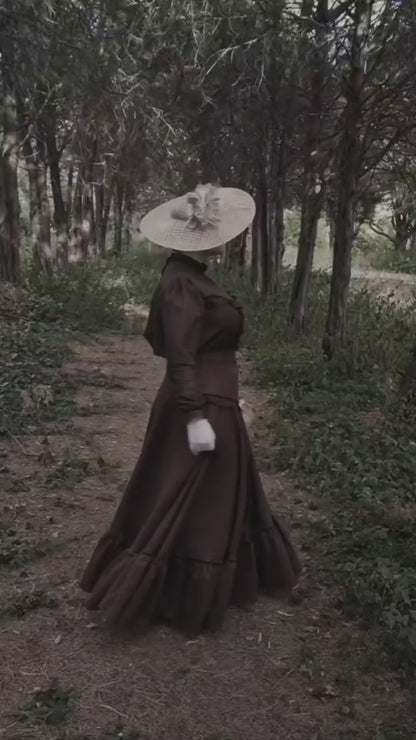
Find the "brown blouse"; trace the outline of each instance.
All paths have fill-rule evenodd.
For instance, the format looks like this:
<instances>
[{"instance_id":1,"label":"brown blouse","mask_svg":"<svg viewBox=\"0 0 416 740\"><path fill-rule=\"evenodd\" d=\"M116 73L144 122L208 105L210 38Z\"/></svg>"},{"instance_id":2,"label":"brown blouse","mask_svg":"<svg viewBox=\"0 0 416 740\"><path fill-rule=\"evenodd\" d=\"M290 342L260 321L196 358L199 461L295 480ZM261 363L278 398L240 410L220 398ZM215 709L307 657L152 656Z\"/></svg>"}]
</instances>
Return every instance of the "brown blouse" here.
<instances>
[{"instance_id":1,"label":"brown blouse","mask_svg":"<svg viewBox=\"0 0 416 740\"><path fill-rule=\"evenodd\" d=\"M149 319L145 335L155 354L167 359L167 376L166 381L180 408L191 419L202 415L206 396L221 396L238 400L238 376L235 358L243 328L243 317L241 309L231 296L206 274L206 266L188 256L176 253L168 259L151 303Z\"/></svg>"}]
</instances>

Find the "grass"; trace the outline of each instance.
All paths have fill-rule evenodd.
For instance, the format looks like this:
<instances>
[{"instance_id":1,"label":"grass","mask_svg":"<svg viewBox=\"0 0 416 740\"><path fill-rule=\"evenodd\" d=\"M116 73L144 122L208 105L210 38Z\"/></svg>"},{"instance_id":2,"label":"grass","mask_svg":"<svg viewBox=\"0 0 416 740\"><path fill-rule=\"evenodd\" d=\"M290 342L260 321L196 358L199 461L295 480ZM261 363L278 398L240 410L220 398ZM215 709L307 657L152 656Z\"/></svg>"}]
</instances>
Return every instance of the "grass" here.
<instances>
[{"instance_id":1,"label":"grass","mask_svg":"<svg viewBox=\"0 0 416 740\"><path fill-rule=\"evenodd\" d=\"M413 306L393 306L386 301L377 301L366 292L356 292L349 303L351 345L331 364L322 357L321 343L329 290L328 276L316 274L312 286L307 330L303 337L294 337L287 327L286 317L291 275L287 273L279 299L264 299L256 295L245 278L231 274L219 276L246 307L249 329L246 342L258 383L272 392L276 400L268 432L270 441L269 464L276 470L290 471L307 494L315 499L324 515L305 527L304 539L314 555L316 579L338 589L340 606L348 618L359 620L365 630L375 625L388 650L389 659L416 676L416 542L415 538L416 414L407 414L405 423L395 407L397 380L409 356L416 328ZM66 419L72 412L71 390L58 374L70 338L100 331L124 331L122 304L148 302L166 255L155 256L141 250L121 258L74 266L68 276L56 276L52 280L28 278L27 312L0 329L0 407L2 411L0 434L20 434L53 418ZM84 468L73 462L62 471L60 482L84 474Z\"/></svg>"},{"instance_id":2,"label":"grass","mask_svg":"<svg viewBox=\"0 0 416 740\"><path fill-rule=\"evenodd\" d=\"M372 266L376 269L388 271L400 272L410 274L416 274L416 253L413 251L401 252L396 249L393 244L389 242L375 252L374 253L372 261Z\"/></svg>"},{"instance_id":3,"label":"grass","mask_svg":"<svg viewBox=\"0 0 416 740\"><path fill-rule=\"evenodd\" d=\"M25 566L31 561L36 558L44 557L51 550L51 545L49 542L40 540L34 536L31 537L18 531L17 529L4 524L0 522L0 568L5 565L9 568L19 568Z\"/></svg>"},{"instance_id":4,"label":"grass","mask_svg":"<svg viewBox=\"0 0 416 740\"><path fill-rule=\"evenodd\" d=\"M133 300L140 303L148 300L165 259L164 255L152 255L143 250L119 259L97 260L87 265L79 264L72 266L67 275L39 276L27 275L26 294L16 293L14 304L7 293L0 291L0 428L0 437L24 434L51 421L68 419L75 411L70 382L63 379L59 373L63 361L70 356L68 346L71 339L82 339L96 332L123 331L125 324L123 305Z\"/></svg>"},{"instance_id":5,"label":"grass","mask_svg":"<svg viewBox=\"0 0 416 740\"><path fill-rule=\"evenodd\" d=\"M33 692L30 698L17 715L17 719L21 722L42 725L54 725L64 723L74 702L75 698L73 692L62 689L57 682L52 682L49 688L45 690L39 689Z\"/></svg>"},{"instance_id":6,"label":"grass","mask_svg":"<svg viewBox=\"0 0 416 740\"><path fill-rule=\"evenodd\" d=\"M350 300L350 347L334 362L328 363L323 359L320 345L328 297L328 277L317 275L313 281L308 329L303 337L293 337L287 326L286 315L290 278L288 274L279 300L261 299L253 294L248 284L229 275L228 284L246 306L250 325L247 342L258 382L275 394L276 404L269 431L273 453L269 462L275 470L291 471L305 491L316 497L325 516L309 527L306 537L314 555L317 578L339 589L342 608L347 617L359 619L364 628L377 625L389 650L389 658L416 677L416 518L415 495L416 465L416 413L410 413L405 424L397 413L395 402L398 377L410 354L416 326L413 306L399 307L375 299L366 292L355 293Z\"/></svg>"},{"instance_id":7,"label":"grass","mask_svg":"<svg viewBox=\"0 0 416 740\"><path fill-rule=\"evenodd\" d=\"M36 589L25 593L21 593L9 603L0 606L0 617L11 617L19 619L24 618L27 614L43 608L48 609L54 609L58 607L58 601L52 595L41 589Z\"/></svg>"}]
</instances>

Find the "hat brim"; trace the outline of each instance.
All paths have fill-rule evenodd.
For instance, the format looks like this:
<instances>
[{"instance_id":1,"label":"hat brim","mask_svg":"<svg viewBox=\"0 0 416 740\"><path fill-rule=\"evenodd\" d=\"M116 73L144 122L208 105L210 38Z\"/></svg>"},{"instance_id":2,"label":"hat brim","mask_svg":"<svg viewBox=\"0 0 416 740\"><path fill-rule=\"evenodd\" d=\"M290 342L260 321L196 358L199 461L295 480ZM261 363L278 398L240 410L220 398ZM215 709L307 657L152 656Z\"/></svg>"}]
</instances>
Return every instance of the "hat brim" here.
<instances>
[{"instance_id":1,"label":"hat brim","mask_svg":"<svg viewBox=\"0 0 416 740\"><path fill-rule=\"evenodd\" d=\"M218 188L217 194L219 199L218 218L218 223L202 228L189 228L185 221L175 218L172 214L183 206L185 201L184 197L176 198L160 205L148 213L142 220L140 226L141 234L150 241L159 246L177 251L192 252L209 251L232 240L249 227L255 216L255 203L252 197L244 191L234 188Z\"/></svg>"}]
</instances>

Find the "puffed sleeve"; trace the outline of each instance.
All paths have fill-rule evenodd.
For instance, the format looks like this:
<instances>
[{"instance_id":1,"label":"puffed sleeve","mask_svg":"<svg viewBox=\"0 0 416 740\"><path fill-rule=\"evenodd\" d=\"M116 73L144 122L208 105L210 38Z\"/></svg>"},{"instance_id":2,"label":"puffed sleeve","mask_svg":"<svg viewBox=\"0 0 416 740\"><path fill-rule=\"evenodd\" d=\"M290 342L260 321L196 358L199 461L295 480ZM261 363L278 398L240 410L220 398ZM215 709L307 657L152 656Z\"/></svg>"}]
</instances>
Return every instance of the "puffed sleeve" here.
<instances>
[{"instance_id":1,"label":"puffed sleeve","mask_svg":"<svg viewBox=\"0 0 416 740\"><path fill-rule=\"evenodd\" d=\"M197 371L197 355L200 345L202 328L204 316L204 301L201 293L189 277L178 276L171 280L165 287L162 303L162 317L168 376L173 383L175 395L179 408L183 411L188 421L203 416L204 399L199 386Z\"/></svg>"}]
</instances>

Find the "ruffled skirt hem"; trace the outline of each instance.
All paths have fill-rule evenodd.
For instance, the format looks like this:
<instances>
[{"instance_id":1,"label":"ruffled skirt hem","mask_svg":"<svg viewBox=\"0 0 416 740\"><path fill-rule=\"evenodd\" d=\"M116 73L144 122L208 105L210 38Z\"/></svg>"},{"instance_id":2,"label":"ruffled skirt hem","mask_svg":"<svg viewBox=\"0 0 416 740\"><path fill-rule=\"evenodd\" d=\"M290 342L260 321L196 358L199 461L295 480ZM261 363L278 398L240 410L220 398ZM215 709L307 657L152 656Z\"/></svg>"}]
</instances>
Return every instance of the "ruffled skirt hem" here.
<instances>
[{"instance_id":1,"label":"ruffled skirt hem","mask_svg":"<svg viewBox=\"0 0 416 740\"><path fill-rule=\"evenodd\" d=\"M97 546L94 556L81 581L81 588L90 593L86 606L93 611L98 610L104 624L141 632L145 631L152 623L163 622L188 635L195 635L203 630L216 631L222 627L228 607L253 603L257 598L259 590L288 590L296 584L299 572L297 557L280 526L274 520L274 527L256 532L253 541L240 544L237 560L220 563L198 561L194 558L175 554L166 562L144 552L135 553L128 549L117 551L117 541L109 534L105 535Z\"/></svg>"}]
</instances>

